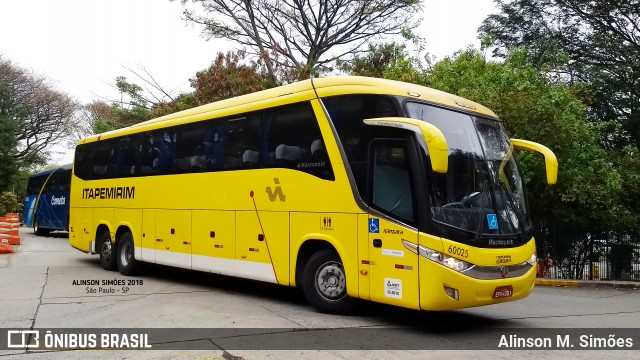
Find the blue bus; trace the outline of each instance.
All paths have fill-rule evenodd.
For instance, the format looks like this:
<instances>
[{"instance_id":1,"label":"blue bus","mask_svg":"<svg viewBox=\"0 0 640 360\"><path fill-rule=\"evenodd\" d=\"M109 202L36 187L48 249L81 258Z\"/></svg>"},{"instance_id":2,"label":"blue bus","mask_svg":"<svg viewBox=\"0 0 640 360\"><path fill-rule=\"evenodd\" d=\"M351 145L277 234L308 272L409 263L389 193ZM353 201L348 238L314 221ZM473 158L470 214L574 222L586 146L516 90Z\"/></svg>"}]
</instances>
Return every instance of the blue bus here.
<instances>
[{"instance_id":1,"label":"blue bus","mask_svg":"<svg viewBox=\"0 0 640 360\"><path fill-rule=\"evenodd\" d=\"M70 188L72 164L67 164L54 169L47 170L30 176L27 187L24 210L24 225L33 227L35 235L47 235L50 231L59 230L68 231L69 217L69 202Z\"/></svg>"}]
</instances>

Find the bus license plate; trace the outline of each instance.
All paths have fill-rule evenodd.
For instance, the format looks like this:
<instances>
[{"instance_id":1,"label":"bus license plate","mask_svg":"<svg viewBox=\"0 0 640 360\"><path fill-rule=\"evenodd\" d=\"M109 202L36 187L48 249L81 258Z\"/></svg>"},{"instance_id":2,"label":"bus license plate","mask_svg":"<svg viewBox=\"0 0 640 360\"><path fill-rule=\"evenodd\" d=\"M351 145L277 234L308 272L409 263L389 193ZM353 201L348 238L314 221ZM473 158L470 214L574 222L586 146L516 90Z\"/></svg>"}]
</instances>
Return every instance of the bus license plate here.
<instances>
[{"instance_id":1,"label":"bus license plate","mask_svg":"<svg viewBox=\"0 0 640 360\"><path fill-rule=\"evenodd\" d=\"M507 298L512 296L513 294L513 287L511 285L507 286L498 287L494 290L494 294L493 297L496 298Z\"/></svg>"}]
</instances>

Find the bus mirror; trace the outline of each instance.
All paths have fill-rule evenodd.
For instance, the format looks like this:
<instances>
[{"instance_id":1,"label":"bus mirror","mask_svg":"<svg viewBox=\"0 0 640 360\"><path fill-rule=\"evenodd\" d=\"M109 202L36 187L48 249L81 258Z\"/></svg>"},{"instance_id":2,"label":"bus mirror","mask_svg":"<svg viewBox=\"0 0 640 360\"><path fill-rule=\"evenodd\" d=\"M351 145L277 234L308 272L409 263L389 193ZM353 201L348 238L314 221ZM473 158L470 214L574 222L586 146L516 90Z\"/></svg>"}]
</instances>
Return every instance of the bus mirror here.
<instances>
[{"instance_id":1,"label":"bus mirror","mask_svg":"<svg viewBox=\"0 0 640 360\"><path fill-rule=\"evenodd\" d=\"M535 142L525 140L517 139L511 139L513 147L520 150L524 150L530 152L535 152L540 154L544 157L546 170L547 181L549 185L553 185L557 183L558 169L558 163L557 159L555 155L550 149L545 146Z\"/></svg>"},{"instance_id":2,"label":"bus mirror","mask_svg":"<svg viewBox=\"0 0 640 360\"><path fill-rule=\"evenodd\" d=\"M415 132L425 141L420 143L423 148L426 144L426 150L430 156L432 169L438 173L447 173L448 169L448 146L445 138L442 132L436 127L424 121L410 118L390 117L385 118L379 118L365 119L363 123L373 126L382 126L399 128L409 130Z\"/></svg>"}]
</instances>

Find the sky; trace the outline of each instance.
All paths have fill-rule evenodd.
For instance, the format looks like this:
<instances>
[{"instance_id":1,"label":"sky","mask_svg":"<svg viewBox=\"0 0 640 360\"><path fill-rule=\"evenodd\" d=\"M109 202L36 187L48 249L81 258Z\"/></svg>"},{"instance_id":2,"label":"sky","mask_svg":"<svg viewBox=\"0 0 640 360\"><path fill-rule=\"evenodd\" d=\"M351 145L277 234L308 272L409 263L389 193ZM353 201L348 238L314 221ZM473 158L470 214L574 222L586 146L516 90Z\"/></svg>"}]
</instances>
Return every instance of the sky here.
<instances>
[{"instance_id":1,"label":"sky","mask_svg":"<svg viewBox=\"0 0 640 360\"><path fill-rule=\"evenodd\" d=\"M181 92L190 91L189 80L196 72L209 66L218 52L234 49L236 45L224 40L207 40L201 35L200 28L184 23L180 1L154 0L1 0L0 5L0 56L22 67L46 76L58 90L67 93L82 103L100 99L116 99L118 94L112 85L116 76L123 75L133 82L136 78L124 68L145 67L165 89ZM423 0L422 20L415 32L426 38L426 51L440 59L470 45L478 46L477 29L486 16L497 11L492 0ZM52 149L52 164L72 162L72 151L56 147Z\"/></svg>"}]
</instances>

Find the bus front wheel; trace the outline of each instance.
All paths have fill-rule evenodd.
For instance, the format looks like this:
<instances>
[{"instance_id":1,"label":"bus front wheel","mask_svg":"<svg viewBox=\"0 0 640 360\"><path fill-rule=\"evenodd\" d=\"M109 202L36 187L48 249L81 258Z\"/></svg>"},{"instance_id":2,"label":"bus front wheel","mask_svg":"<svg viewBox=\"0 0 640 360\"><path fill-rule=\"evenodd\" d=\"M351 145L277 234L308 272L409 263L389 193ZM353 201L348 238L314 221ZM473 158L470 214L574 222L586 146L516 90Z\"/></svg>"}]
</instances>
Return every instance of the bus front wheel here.
<instances>
[{"instance_id":1,"label":"bus front wheel","mask_svg":"<svg viewBox=\"0 0 640 360\"><path fill-rule=\"evenodd\" d=\"M304 268L302 286L306 297L311 304L319 311L324 313L341 314L349 313L353 308L355 304L355 300L347 295L346 284L346 277L344 269L339 256L332 249L321 249L310 257Z\"/></svg>"},{"instance_id":2,"label":"bus front wheel","mask_svg":"<svg viewBox=\"0 0 640 360\"><path fill-rule=\"evenodd\" d=\"M134 251L133 238L131 233L127 232L122 235L118 243L117 250L117 266L121 274L127 276L132 275L135 273L137 262L134 256Z\"/></svg>"},{"instance_id":3,"label":"bus front wheel","mask_svg":"<svg viewBox=\"0 0 640 360\"><path fill-rule=\"evenodd\" d=\"M108 231L106 231L101 234L99 245L99 249L100 261L103 269L110 271L115 270L116 266L116 260L114 248Z\"/></svg>"}]
</instances>

